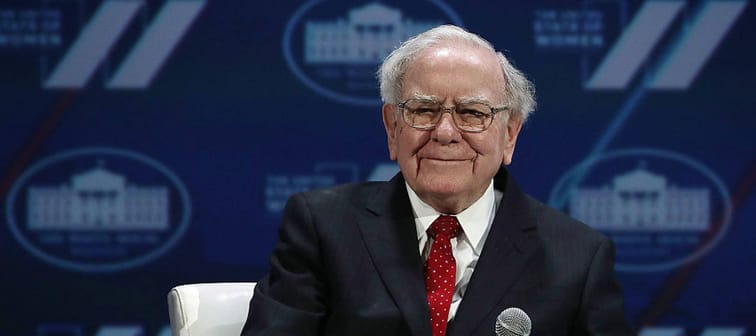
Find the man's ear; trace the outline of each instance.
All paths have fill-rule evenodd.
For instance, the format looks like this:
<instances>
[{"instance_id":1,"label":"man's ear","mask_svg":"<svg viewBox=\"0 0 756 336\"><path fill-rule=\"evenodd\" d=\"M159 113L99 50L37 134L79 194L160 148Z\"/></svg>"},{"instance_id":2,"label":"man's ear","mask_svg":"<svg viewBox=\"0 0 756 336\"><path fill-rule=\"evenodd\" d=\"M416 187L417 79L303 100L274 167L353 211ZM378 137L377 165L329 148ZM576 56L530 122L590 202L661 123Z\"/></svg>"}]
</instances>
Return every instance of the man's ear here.
<instances>
[{"instance_id":1,"label":"man's ear","mask_svg":"<svg viewBox=\"0 0 756 336\"><path fill-rule=\"evenodd\" d=\"M522 118L508 118L506 128L505 130L506 134L504 154L502 161L503 165L509 165L512 161L513 154L515 150L515 146L520 132L523 124Z\"/></svg>"},{"instance_id":2,"label":"man's ear","mask_svg":"<svg viewBox=\"0 0 756 336\"><path fill-rule=\"evenodd\" d=\"M382 117L387 137L387 142L389 151L389 155L391 160L396 160L397 157L396 152L397 122L396 117L396 105L385 103L382 108Z\"/></svg>"}]
</instances>

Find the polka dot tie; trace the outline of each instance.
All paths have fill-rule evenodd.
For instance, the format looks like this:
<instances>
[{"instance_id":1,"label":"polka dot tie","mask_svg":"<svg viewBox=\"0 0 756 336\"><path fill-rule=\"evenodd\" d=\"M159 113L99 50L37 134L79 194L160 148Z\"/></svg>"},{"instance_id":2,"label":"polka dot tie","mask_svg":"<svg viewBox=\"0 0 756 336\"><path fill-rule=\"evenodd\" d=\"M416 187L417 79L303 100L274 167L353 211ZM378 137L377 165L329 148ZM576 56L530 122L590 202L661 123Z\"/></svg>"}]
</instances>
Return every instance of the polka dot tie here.
<instances>
[{"instance_id":1,"label":"polka dot tie","mask_svg":"<svg viewBox=\"0 0 756 336\"><path fill-rule=\"evenodd\" d=\"M425 268L425 280L427 296L430 310L430 321L433 336L445 336L450 306L455 287L456 262L452 254L450 239L456 236L461 229L457 217L441 215L436 219L428 230L428 235L434 239Z\"/></svg>"}]
</instances>

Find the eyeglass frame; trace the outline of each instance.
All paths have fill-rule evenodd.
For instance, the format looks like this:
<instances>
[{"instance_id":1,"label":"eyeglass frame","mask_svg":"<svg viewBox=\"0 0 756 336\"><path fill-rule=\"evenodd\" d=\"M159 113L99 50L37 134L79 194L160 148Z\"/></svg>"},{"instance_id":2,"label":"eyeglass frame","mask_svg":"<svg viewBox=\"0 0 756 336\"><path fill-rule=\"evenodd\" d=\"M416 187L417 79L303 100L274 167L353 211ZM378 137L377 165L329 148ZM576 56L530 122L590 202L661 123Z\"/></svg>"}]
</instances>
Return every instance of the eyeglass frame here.
<instances>
[{"instance_id":1,"label":"eyeglass frame","mask_svg":"<svg viewBox=\"0 0 756 336\"><path fill-rule=\"evenodd\" d=\"M496 115L501 112L511 109L511 105L503 105L495 107L488 103L480 101L470 102L471 103L479 104L487 106L491 112L491 118L487 125L485 125L481 130L473 130L465 129L458 125L454 115L457 114L457 108L458 104L451 106L445 106L440 102L431 99L415 98L410 98L394 105L403 110L401 111L407 110L406 104L411 101L415 100L420 101L424 101L428 103L435 103L439 105L441 112L436 123L429 127L419 127L414 125L408 121L404 113L402 113L402 120L409 126L415 129L428 131L436 128L441 121L444 113L450 113L455 127L464 132L471 133L480 133L485 131L492 125Z\"/></svg>"}]
</instances>

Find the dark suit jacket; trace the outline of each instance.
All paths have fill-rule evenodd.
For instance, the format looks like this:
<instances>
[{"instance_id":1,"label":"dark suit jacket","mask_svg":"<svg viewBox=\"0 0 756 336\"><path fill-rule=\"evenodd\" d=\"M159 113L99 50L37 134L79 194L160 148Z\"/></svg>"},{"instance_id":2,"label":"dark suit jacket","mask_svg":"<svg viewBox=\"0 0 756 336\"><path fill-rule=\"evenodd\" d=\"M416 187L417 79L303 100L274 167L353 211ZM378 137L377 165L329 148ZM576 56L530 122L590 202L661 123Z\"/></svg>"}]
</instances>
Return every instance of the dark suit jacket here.
<instances>
[{"instance_id":1,"label":"dark suit jacket","mask_svg":"<svg viewBox=\"0 0 756 336\"><path fill-rule=\"evenodd\" d=\"M288 201L281 224L279 241L271 257L271 273L259 281L250 304L249 314L242 335L431 335L428 304L424 287L423 261L419 253L413 214L403 178L398 174L392 181L355 184L297 194ZM448 327L446 335L494 335L495 318L507 307L520 307L531 317L533 328L531 335L632 335L625 322L622 293L613 271L614 246L605 236L524 194L503 167L494 179L494 188L503 192L503 197L472 277L455 317Z\"/></svg>"}]
</instances>

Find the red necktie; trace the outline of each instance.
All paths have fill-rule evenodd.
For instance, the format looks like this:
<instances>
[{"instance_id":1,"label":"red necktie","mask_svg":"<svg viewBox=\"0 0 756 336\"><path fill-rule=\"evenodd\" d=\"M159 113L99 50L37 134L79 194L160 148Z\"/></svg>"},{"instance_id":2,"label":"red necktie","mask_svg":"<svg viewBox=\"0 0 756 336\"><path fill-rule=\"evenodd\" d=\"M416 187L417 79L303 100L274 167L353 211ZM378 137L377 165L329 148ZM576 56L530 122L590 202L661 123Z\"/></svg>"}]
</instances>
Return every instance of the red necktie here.
<instances>
[{"instance_id":1,"label":"red necktie","mask_svg":"<svg viewBox=\"0 0 756 336\"><path fill-rule=\"evenodd\" d=\"M455 288L456 262L452 254L450 239L454 237L461 229L457 217L441 215L436 219L428 230L428 235L434 239L425 268L425 280L427 296L430 310L430 321L433 336L445 336L450 306Z\"/></svg>"}]
</instances>

